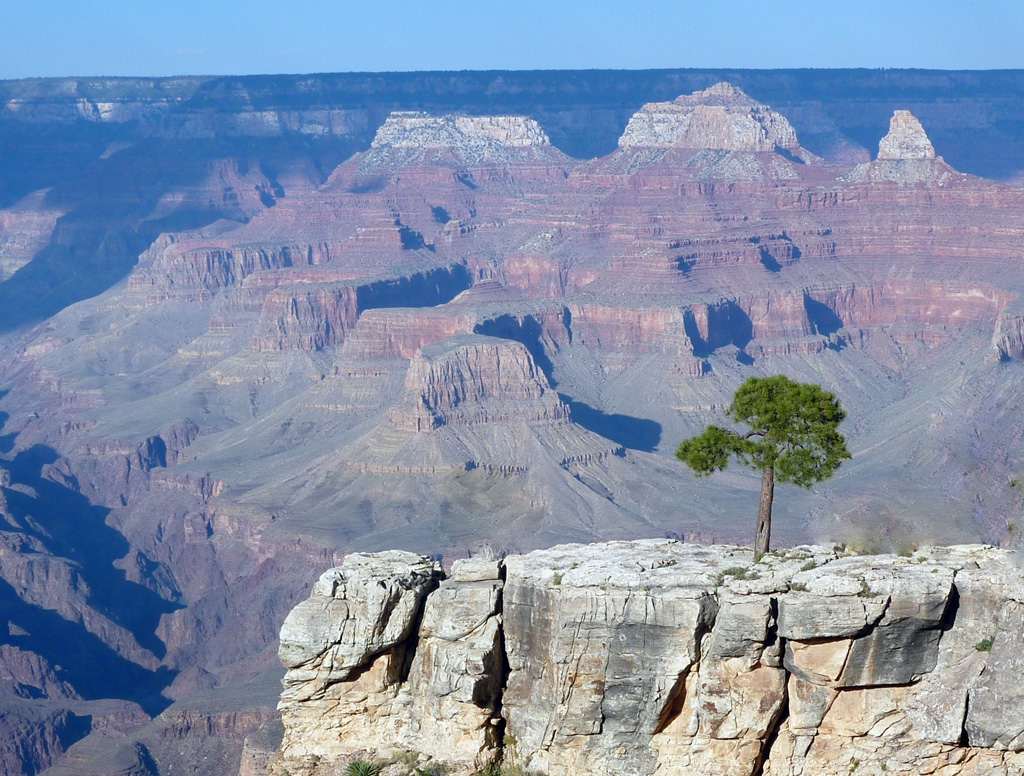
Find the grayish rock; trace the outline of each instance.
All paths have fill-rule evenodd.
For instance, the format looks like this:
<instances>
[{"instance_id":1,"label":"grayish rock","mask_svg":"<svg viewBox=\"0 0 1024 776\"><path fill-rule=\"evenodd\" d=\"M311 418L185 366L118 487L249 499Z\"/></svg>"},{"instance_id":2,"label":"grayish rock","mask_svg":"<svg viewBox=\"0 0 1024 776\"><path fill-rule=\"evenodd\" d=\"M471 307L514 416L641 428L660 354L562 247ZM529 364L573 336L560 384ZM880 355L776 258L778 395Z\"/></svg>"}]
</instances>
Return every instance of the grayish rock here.
<instances>
[{"instance_id":1,"label":"grayish rock","mask_svg":"<svg viewBox=\"0 0 1024 776\"><path fill-rule=\"evenodd\" d=\"M349 555L343 566L326 571L315 584L312 596L294 608L282 625L279 655L286 668L284 700L307 698L322 692L328 685L345 680L371 657L399 644L409 636L417 620L427 593L437 586L442 574L438 565L412 553L391 551L382 553Z\"/></svg>"},{"instance_id":2,"label":"grayish rock","mask_svg":"<svg viewBox=\"0 0 1024 776\"><path fill-rule=\"evenodd\" d=\"M903 160L934 159L936 155L932 145L919 120L907 110L896 110L890 121L889 133L880 140L878 156L878 160Z\"/></svg>"},{"instance_id":3,"label":"grayish rock","mask_svg":"<svg viewBox=\"0 0 1024 776\"><path fill-rule=\"evenodd\" d=\"M872 772L1020 776L1024 768L1024 695L1018 679L1024 667L1024 579L1009 553L982 547L928 548L911 557L849 556L813 546L771 554L752 564L747 548L703 547L665 540L563 546L499 560L471 559L455 563L452 578L439 583L436 565L403 553L351 557L316 583L313 598L296 608L284 628L282 654L290 664L281 706L286 733L276 766L304 774L314 756L334 765L370 752L385 759L411 751L429 764L443 764L456 776L468 776L497 759L546 774L762 776Z\"/></svg>"}]
</instances>

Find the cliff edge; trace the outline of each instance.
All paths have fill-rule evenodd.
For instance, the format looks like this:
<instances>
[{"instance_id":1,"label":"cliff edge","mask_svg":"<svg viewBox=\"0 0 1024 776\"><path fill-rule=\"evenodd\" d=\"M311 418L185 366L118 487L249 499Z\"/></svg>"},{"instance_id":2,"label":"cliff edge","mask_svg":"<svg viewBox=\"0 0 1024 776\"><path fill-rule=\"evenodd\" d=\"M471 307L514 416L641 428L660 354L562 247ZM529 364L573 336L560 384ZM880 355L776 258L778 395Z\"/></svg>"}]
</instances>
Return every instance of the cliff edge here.
<instances>
[{"instance_id":1,"label":"cliff edge","mask_svg":"<svg viewBox=\"0 0 1024 776\"><path fill-rule=\"evenodd\" d=\"M804 547L772 553L752 564L746 548L648 540L563 546L499 560L458 560L447 579L438 564L408 553L356 554L321 577L310 598L291 612L281 631L281 657L287 668L280 708L286 733L270 773L316 774L358 757L394 761L391 771L443 765L449 773L473 773L496 760L553 776L575 773L639 776L701 773L734 776L855 773L1020 774L1024 768L1024 693L1018 680L1024 663L1024 578L1011 552L978 546L921 549L909 557L852 555L838 548Z\"/></svg>"}]
</instances>

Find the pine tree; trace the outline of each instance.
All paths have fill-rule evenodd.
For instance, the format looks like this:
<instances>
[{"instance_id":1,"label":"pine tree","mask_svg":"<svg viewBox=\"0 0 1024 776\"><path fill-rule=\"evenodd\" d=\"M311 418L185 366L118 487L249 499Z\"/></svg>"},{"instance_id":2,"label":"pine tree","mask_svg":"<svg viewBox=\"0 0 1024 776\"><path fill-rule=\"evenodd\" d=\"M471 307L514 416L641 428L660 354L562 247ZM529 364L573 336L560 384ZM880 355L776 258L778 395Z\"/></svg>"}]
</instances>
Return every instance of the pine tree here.
<instances>
[{"instance_id":1,"label":"pine tree","mask_svg":"<svg viewBox=\"0 0 1024 776\"><path fill-rule=\"evenodd\" d=\"M781 375L767 378L750 377L735 393L729 415L737 423L745 424L750 430L743 432L711 425L701 434L682 442L675 455L701 477L725 469L734 455L740 463L762 472L762 487L754 549L755 559L769 551L772 508L775 480L809 488L815 483L829 478L850 455L838 426L846 415L835 396L818 385L799 383Z\"/></svg>"}]
</instances>

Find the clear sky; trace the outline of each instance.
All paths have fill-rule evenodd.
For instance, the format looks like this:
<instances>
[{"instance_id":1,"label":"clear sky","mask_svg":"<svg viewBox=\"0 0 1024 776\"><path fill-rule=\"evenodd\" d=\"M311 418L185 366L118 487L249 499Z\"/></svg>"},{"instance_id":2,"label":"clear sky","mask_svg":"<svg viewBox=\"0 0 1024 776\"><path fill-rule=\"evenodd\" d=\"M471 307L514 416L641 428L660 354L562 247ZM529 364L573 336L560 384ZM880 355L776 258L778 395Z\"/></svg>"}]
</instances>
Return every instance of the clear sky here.
<instances>
[{"instance_id":1,"label":"clear sky","mask_svg":"<svg viewBox=\"0 0 1024 776\"><path fill-rule=\"evenodd\" d=\"M953 69L1024 68L1024 0L865 0L839 3L828 0L677 0L560 2L556 0L449 0L445 2L382 0L3 0L0 28L0 78L78 75L140 75L285 73L408 70L722 67L737 68L833 67L911 67Z\"/></svg>"}]
</instances>

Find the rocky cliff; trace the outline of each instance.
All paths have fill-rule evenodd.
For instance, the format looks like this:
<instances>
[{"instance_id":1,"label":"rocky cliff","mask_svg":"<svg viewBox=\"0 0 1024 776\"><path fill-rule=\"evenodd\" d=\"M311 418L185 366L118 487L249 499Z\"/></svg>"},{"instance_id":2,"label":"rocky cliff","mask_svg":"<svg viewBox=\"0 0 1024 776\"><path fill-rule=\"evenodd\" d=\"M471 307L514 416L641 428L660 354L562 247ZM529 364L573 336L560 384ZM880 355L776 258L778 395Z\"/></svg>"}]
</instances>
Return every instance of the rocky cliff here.
<instances>
[{"instance_id":1,"label":"rocky cliff","mask_svg":"<svg viewBox=\"0 0 1024 776\"><path fill-rule=\"evenodd\" d=\"M849 74L842 110L860 128L853 146L827 87L812 91L813 76L735 74L736 87L715 85L723 75L663 73L651 92L605 91L601 108L574 107L596 75L581 76L570 91L542 92L553 76L451 76L452 89L484 84L433 105L419 77L381 77L410 89L373 103L361 78L333 80L364 119L317 134L304 119L277 121L289 111L315 112L338 96L322 77L292 83L297 94L263 92L260 79L183 83L151 123L109 82L61 86L99 106L40 126L47 98L21 83L0 123L0 143L17 136L0 174L0 268L0 328L16 328L60 310L41 325L0 336L0 470L8 472L0 544L10 648L0 652L0 710L23 718L36 765L61 760L82 771L104 744L90 704L111 700L135 710L125 756L169 773L183 757L149 725L183 714L178 734L208 743L224 709L258 713L278 696L259 684L240 710L236 694L273 665L280 620L308 589L310 569L334 565L343 553L391 548L452 556L487 543L511 553L571 542L675 536L728 543L745 539L758 480L742 470L698 482L671 456L679 440L720 419L736 387L751 375L785 374L834 389L849 413L843 429L855 454L834 480L812 491L780 491L775 532L787 546L823 539L889 547L912 540L1014 542L1024 460L1021 275L1024 190L958 172L928 149L961 166L964 149L1010 159L1014 147L968 142L1007 124L1016 75L977 75L968 102L923 73L895 105L863 96L888 75ZM608 156L583 162L559 151L570 127L588 137L600 112ZM112 668L90 673L53 649L70 632ZM184 114L211 118L214 137L167 135ZM242 754L240 723L217 744L225 757ZM248 742L247 761L260 760L271 737ZM205 694L201 719L182 704ZM966 115L983 129L952 133ZM77 137L72 165L59 138ZM32 142L57 149L44 165ZM823 153L829 137L847 151Z\"/></svg>"},{"instance_id":2,"label":"rocky cliff","mask_svg":"<svg viewBox=\"0 0 1024 776\"><path fill-rule=\"evenodd\" d=\"M785 117L754 100L729 83L720 82L704 90L680 97L671 102L645 104L631 119L619 141L619 147L639 146L672 148L711 149L731 151L769 152L779 149L801 151L796 132Z\"/></svg>"},{"instance_id":3,"label":"rocky cliff","mask_svg":"<svg viewBox=\"0 0 1024 776\"><path fill-rule=\"evenodd\" d=\"M499 560L457 560L447 579L438 564L408 553L355 554L320 577L310 598L291 611L282 628L280 656L288 670L280 702L285 737L269 773L319 774L357 757L396 762L389 772L407 773L415 763L467 775L495 761L554 776L575 773L624 776L701 774L729 776L874 773L1019 774L1024 768L1024 697L1019 688L1024 589L1016 555L983 546L922 548L905 556L865 556L814 546L774 552L752 563L747 549L653 541L563 546Z\"/></svg>"}]
</instances>

